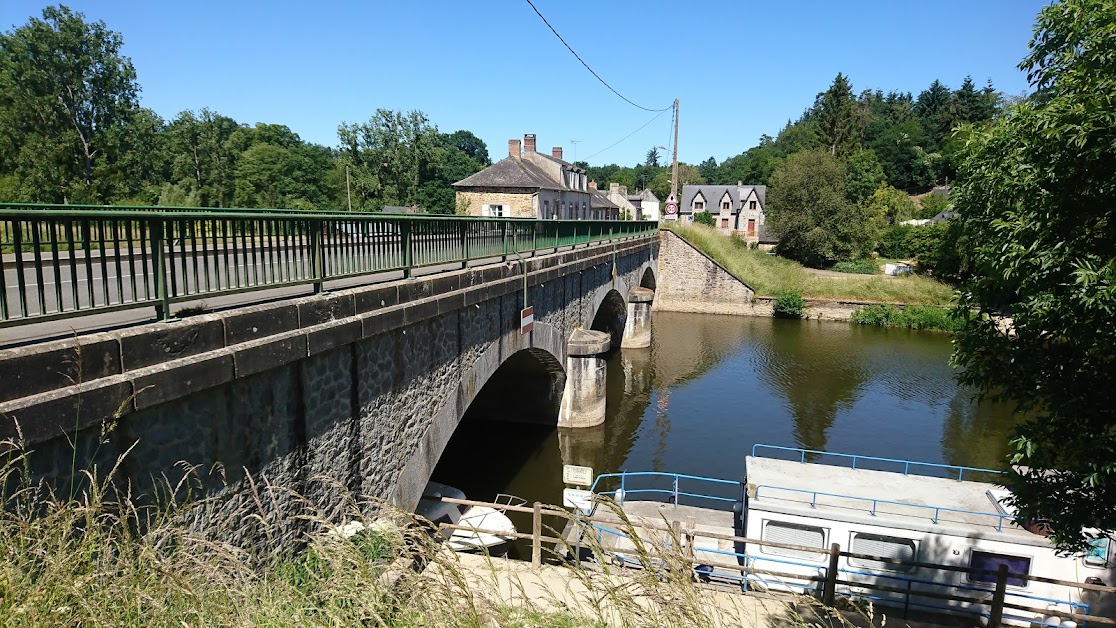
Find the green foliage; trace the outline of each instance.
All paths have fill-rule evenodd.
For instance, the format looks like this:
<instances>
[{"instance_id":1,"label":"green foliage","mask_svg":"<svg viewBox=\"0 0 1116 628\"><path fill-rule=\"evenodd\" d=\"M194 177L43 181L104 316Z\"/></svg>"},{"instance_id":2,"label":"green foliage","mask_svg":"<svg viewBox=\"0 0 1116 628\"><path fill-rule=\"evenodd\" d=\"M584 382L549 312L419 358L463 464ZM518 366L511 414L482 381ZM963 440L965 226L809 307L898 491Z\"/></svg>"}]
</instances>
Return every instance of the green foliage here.
<instances>
[{"instance_id":1,"label":"green foliage","mask_svg":"<svg viewBox=\"0 0 1116 628\"><path fill-rule=\"evenodd\" d=\"M1032 417L1017 430L1011 462L1015 465L1007 481L1015 496L1010 500L1022 520L1051 520L1054 540L1063 550L1083 550L1089 528L1110 533L1116 529L1116 411L1111 399L1116 327L1111 323L1116 306L1116 209L1112 201L1116 180L1116 2L1088 0L1064 0L1041 10L1028 55L1020 65L1043 98L1021 103L995 125L975 133L961 165L953 197L970 244L975 275L963 285L956 311L965 322L954 352L961 383L978 388L985 397L1011 400Z\"/></svg>"},{"instance_id":2,"label":"green foliage","mask_svg":"<svg viewBox=\"0 0 1116 628\"><path fill-rule=\"evenodd\" d=\"M907 194L884 183L874 191L868 201L868 215L882 219L884 225L893 225L911 218L917 210L915 203Z\"/></svg>"},{"instance_id":3,"label":"green foliage","mask_svg":"<svg viewBox=\"0 0 1116 628\"><path fill-rule=\"evenodd\" d=\"M0 35L0 137L4 154L0 159L0 174L14 174L20 182L20 200L47 202L105 202L117 196L131 195L135 189L119 189L127 183L113 172L128 149L126 128L138 115L138 89L135 70L130 60L121 54L123 38L100 21L91 23L64 6L44 8L41 19L31 18L27 24ZM128 173L136 181L139 173Z\"/></svg>"},{"instance_id":4,"label":"green foliage","mask_svg":"<svg viewBox=\"0 0 1116 628\"><path fill-rule=\"evenodd\" d=\"M881 186L885 184L885 178L882 166L876 156L874 151L869 150L860 150L850 155L846 167L847 172L846 191L849 200L855 203L862 203L867 200L869 196Z\"/></svg>"},{"instance_id":5,"label":"green foliage","mask_svg":"<svg viewBox=\"0 0 1116 628\"><path fill-rule=\"evenodd\" d=\"M871 259L863 258L852 260L839 262L833 265L829 270L846 273L871 275L882 273L878 263Z\"/></svg>"},{"instance_id":6,"label":"green foliage","mask_svg":"<svg viewBox=\"0 0 1116 628\"><path fill-rule=\"evenodd\" d=\"M709 226L711 227L715 225L715 220L709 211L694 212L694 218L693 222L697 224Z\"/></svg>"},{"instance_id":7,"label":"green foliage","mask_svg":"<svg viewBox=\"0 0 1116 628\"><path fill-rule=\"evenodd\" d=\"M830 262L845 260L870 251L871 245L871 234L862 210L846 198L844 165L839 159L824 151L814 150L793 154L771 176L767 207L768 225L781 237L778 247L779 254L814 267L821 267Z\"/></svg>"},{"instance_id":8,"label":"green foliage","mask_svg":"<svg viewBox=\"0 0 1116 628\"><path fill-rule=\"evenodd\" d=\"M856 110L856 104L851 85L843 74L839 72L828 90L818 96L814 114L817 121L818 140L832 155L846 155L856 150L860 143L860 133L859 122Z\"/></svg>"},{"instance_id":9,"label":"green foliage","mask_svg":"<svg viewBox=\"0 0 1116 628\"><path fill-rule=\"evenodd\" d=\"M948 308L912 305L901 309L889 304L876 304L857 309L852 316L852 320L859 324L865 325L899 327L924 330L956 331L960 326L960 322Z\"/></svg>"},{"instance_id":10,"label":"green foliage","mask_svg":"<svg viewBox=\"0 0 1116 628\"><path fill-rule=\"evenodd\" d=\"M967 265L963 256L968 239L963 232L960 221L954 220L942 223L931 224L913 228L908 234L907 239L911 257L917 261L920 271L927 272L947 278L960 278L967 270Z\"/></svg>"},{"instance_id":11,"label":"green foliage","mask_svg":"<svg viewBox=\"0 0 1116 628\"><path fill-rule=\"evenodd\" d=\"M882 257L894 259L907 259L913 256L911 241L911 234L915 228L909 225L893 225L883 230L877 251Z\"/></svg>"},{"instance_id":12,"label":"green foliage","mask_svg":"<svg viewBox=\"0 0 1116 628\"><path fill-rule=\"evenodd\" d=\"M951 204L947 196L939 194L929 194L922 198L920 209L916 212L915 217L922 219L928 219L932 218L941 212L949 208Z\"/></svg>"},{"instance_id":13,"label":"green foliage","mask_svg":"<svg viewBox=\"0 0 1116 628\"><path fill-rule=\"evenodd\" d=\"M773 313L776 318L800 318L805 314L806 303L802 296L801 292L794 290L786 290L777 294L773 306Z\"/></svg>"}]
</instances>

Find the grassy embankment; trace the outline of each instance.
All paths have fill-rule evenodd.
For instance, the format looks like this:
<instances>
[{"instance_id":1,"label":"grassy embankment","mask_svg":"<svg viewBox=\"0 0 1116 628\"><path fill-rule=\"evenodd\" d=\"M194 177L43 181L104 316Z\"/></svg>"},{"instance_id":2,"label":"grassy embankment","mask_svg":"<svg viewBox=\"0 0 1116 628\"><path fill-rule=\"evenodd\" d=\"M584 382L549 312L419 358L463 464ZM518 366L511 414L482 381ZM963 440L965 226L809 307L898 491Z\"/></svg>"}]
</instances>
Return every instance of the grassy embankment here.
<instances>
[{"instance_id":1,"label":"grassy embankment","mask_svg":"<svg viewBox=\"0 0 1116 628\"><path fill-rule=\"evenodd\" d=\"M700 225L670 225L669 229L684 238L720 264L735 276L754 288L759 296L773 296L787 291L797 292L807 299L839 300L945 306L949 304L953 291L950 285L928 277L915 275L896 277L873 275L838 277L820 276L809 272L799 263L748 248L743 242L720 234L711 228Z\"/></svg>"},{"instance_id":2,"label":"grassy embankment","mask_svg":"<svg viewBox=\"0 0 1116 628\"><path fill-rule=\"evenodd\" d=\"M458 555L440 548L411 515L381 505L344 498L329 508L348 521L369 522L365 530L345 539L337 534L336 516L327 518L313 502L293 496L302 507L278 509L271 498L283 488L257 484L244 489L251 494L234 509L226 502L198 502L176 507L142 507L127 492L116 492L106 480L91 482L96 473L85 474L84 488L72 499L23 481L25 465L17 447L0 442L5 461L0 468L0 626L137 626L476 626L696 626L759 625L767 618L789 626L849 626L848 620L808 599L765 602L764 610L743 618L710 603L709 592L693 584L675 538L670 545L638 547L638 556L647 567L665 565L667 569L616 569L601 560L596 569L541 568L568 578L550 589L538 586L537 569L497 567L498 560L474 559L469 568ZM242 531L251 527L258 544L246 547L216 540L204 532L219 529ZM279 539L293 534L296 529L302 552L279 551ZM206 530L198 531L197 512L207 512ZM377 512L379 519L370 522L360 513Z\"/></svg>"}]
</instances>

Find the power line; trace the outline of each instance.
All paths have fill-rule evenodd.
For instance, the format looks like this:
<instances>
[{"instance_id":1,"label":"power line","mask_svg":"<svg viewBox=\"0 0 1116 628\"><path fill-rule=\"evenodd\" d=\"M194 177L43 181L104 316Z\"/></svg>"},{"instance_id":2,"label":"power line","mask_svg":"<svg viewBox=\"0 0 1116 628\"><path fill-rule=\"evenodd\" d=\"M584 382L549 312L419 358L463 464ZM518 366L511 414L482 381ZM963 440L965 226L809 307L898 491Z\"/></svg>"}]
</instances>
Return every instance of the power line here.
<instances>
[{"instance_id":1,"label":"power line","mask_svg":"<svg viewBox=\"0 0 1116 628\"><path fill-rule=\"evenodd\" d=\"M621 94L609 84L588 65L572 48L547 20L535 6L531 0L526 0L534 11L552 32L586 69L599 81L617 96L633 106L640 109L651 112L658 112L673 108L673 105L660 109L647 108L635 103Z\"/></svg>"},{"instance_id":2,"label":"power line","mask_svg":"<svg viewBox=\"0 0 1116 628\"><path fill-rule=\"evenodd\" d=\"M661 110L647 122L634 131L602 150L584 159L587 163L591 159L607 151L628 139L649 125L660 117L668 110L672 110L673 106L667 109Z\"/></svg>"}]
</instances>

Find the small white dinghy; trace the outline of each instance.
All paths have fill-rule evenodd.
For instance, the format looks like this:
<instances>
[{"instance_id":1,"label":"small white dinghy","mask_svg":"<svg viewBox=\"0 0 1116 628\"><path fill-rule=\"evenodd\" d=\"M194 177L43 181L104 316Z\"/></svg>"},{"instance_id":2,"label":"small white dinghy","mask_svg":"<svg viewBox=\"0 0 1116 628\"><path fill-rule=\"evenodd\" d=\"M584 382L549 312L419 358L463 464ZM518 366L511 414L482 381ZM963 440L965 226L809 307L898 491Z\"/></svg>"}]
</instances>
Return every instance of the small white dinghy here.
<instances>
[{"instance_id":1,"label":"small white dinghy","mask_svg":"<svg viewBox=\"0 0 1116 628\"><path fill-rule=\"evenodd\" d=\"M441 530L442 535L446 536L448 546L455 551L466 552L486 550L490 553L495 549L514 540L515 528L503 509L484 506L471 506L442 502L441 498L467 499L462 490L432 481L427 484L415 513L438 525L446 523L465 526L471 529ZM505 506L521 506L527 501L507 494L498 494L493 503Z\"/></svg>"}]
</instances>

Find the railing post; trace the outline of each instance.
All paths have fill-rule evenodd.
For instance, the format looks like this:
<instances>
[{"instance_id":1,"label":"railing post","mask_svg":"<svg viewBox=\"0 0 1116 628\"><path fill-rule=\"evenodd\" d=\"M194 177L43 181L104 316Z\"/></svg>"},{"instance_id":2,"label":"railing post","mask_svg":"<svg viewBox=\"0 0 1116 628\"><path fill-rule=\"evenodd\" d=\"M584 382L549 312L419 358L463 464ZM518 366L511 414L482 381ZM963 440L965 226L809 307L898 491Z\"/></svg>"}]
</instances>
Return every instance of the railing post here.
<instances>
[{"instance_id":1,"label":"railing post","mask_svg":"<svg viewBox=\"0 0 1116 628\"><path fill-rule=\"evenodd\" d=\"M532 533L532 565L536 567L541 566L541 503L536 501L533 506Z\"/></svg>"},{"instance_id":2,"label":"railing post","mask_svg":"<svg viewBox=\"0 0 1116 628\"><path fill-rule=\"evenodd\" d=\"M501 221L500 224L502 244L502 254L501 261L506 263L508 255L508 221Z\"/></svg>"},{"instance_id":3,"label":"railing post","mask_svg":"<svg viewBox=\"0 0 1116 628\"><path fill-rule=\"evenodd\" d=\"M834 605L839 560L840 556L840 545L837 543L832 543L830 550L830 556L823 591L823 604L830 606Z\"/></svg>"},{"instance_id":4,"label":"railing post","mask_svg":"<svg viewBox=\"0 0 1116 628\"><path fill-rule=\"evenodd\" d=\"M155 294L160 303L155 306L157 318L163 321L170 320L170 296L168 290L166 261L164 251L164 239L165 221L161 219L154 219L151 224L151 238L152 256L155 284Z\"/></svg>"},{"instance_id":5,"label":"railing post","mask_svg":"<svg viewBox=\"0 0 1116 628\"><path fill-rule=\"evenodd\" d=\"M468 236L469 232L469 223L462 220L461 225L462 260L461 265L462 269L468 268L469 254L469 240Z\"/></svg>"},{"instance_id":6,"label":"railing post","mask_svg":"<svg viewBox=\"0 0 1116 628\"><path fill-rule=\"evenodd\" d=\"M401 241L403 262L404 268L403 270L404 278L412 278L413 250L413 238L411 221L406 220L401 223Z\"/></svg>"},{"instance_id":7,"label":"railing post","mask_svg":"<svg viewBox=\"0 0 1116 628\"><path fill-rule=\"evenodd\" d=\"M324 259L321 240L323 224L321 220L310 220L310 226L311 248L311 265L312 277L314 281L313 285L315 294L319 294L323 291L324 277Z\"/></svg>"},{"instance_id":8,"label":"railing post","mask_svg":"<svg viewBox=\"0 0 1116 628\"><path fill-rule=\"evenodd\" d=\"M1006 589L1008 569L1007 564L1000 564L997 575L996 586L991 605L988 623L989 628L999 627L1002 623L1003 607L1006 595Z\"/></svg>"}]
</instances>

